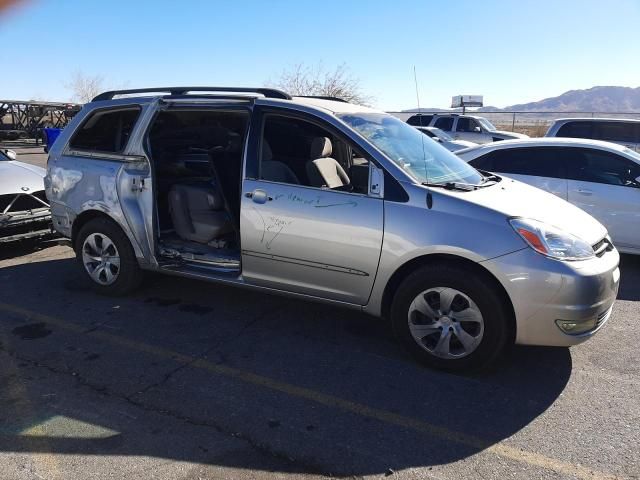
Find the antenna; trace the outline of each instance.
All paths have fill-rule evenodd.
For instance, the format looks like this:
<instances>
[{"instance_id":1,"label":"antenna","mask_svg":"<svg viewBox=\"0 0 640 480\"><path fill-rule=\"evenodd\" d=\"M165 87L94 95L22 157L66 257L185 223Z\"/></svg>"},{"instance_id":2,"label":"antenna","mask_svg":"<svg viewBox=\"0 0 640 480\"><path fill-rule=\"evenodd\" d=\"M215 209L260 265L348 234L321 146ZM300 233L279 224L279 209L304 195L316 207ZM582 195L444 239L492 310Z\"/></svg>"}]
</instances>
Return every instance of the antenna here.
<instances>
[{"instance_id":1,"label":"antenna","mask_svg":"<svg viewBox=\"0 0 640 480\"><path fill-rule=\"evenodd\" d=\"M419 116L420 122L420 126L422 126L422 119L420 103L417 76L416 69L415 65L413 66L414 80L417 100L418 110L420 112ZM426 183L429 184L428 172L424 142L424 138L425 134L421 130L420 134L422 143L423 159L425 170ZM427 208L431 209L433 201L431 193L427 185Z\"/></svg>"}]
</instances>

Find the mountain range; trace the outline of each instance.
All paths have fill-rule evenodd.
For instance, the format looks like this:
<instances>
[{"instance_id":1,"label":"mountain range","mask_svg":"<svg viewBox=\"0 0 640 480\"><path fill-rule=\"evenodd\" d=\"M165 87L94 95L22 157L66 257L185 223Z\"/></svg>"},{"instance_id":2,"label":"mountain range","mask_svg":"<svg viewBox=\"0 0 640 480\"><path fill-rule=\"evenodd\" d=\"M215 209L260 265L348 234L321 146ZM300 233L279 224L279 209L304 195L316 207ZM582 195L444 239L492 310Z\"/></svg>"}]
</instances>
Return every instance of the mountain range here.
<instances>
[{"instance_id":1,"label":"mountain range","mask_svg":"<svg viewBox=\"0 0 640 480\"><path fill-rule=\"evenodd\" d=\"M558 96L532 102L513 105L502 108L487 106L475 110L482 112L517 111L530 112L545 112L549 111L560 112L640 112L640 87L636 88L615 86L597 86L587 89L568 91ZM424 111L444 111L444 109L436 109L420 108ZM404 111L418 111L418 109L412 109Z\"/></svg>"}]
</instances>

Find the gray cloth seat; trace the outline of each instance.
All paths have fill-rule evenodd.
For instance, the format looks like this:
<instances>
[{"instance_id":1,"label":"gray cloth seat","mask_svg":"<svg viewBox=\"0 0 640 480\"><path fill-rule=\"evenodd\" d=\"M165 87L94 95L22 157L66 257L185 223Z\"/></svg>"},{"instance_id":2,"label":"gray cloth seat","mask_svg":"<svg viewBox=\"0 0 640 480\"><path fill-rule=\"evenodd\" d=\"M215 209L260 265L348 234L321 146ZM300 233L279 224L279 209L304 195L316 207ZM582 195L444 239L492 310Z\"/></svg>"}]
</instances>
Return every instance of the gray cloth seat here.
<instances>
[{"instance_id":1,"label":"gray cloth seat","mask_svg":"<svg viewBox=\"0 0 640 480\"><path fill-rule=\"evenodd\" d=\"M310 152L311 159L306 165L306 170L311 186L318 187L338 188L350 185L350 180L347 174L343 168L335 159L331 158L332 150L332 144L328 137L316 137L312 142Z\"/></svg>"},{"instance_id":2,"label":"gray cloth seat","mask_svg":"<svg viewBox=\"0 0 640 480\"><path fill-rule=\"evenodd\" d=\"M300 184L299 180L290 167L283 162L275 160L274 161L270 145L263 139L262 147L261 170L261 179L271 181L292 184Z\"/></svg>"},{"instance_id":3,"label":"gray cloth seat","mask_svg":"<svg viewBox=\"0 0 640 480\"><path fill-rule=\"evenodd\" d=\"M169 211L176 233L184 240L192 241L205 244L223 235L232 231L232 225L225 210L223 200L219 193L209 184L174 184L170 190L169 195Z\"/></svg>"}]
</instances>

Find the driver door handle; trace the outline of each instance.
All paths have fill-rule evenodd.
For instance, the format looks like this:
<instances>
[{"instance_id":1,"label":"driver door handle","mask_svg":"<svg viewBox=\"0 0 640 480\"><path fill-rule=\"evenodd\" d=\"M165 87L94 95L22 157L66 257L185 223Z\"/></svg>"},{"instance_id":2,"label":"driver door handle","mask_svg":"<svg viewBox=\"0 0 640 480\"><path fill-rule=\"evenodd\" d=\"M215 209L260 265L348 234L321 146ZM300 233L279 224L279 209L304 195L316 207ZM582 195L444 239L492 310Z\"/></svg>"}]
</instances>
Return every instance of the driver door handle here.
<instances>
[{"instance_id":1,"label":"driver door handle","mask_svg":"<svg viewBox=\"0 0 640 480\"><path fill-rule=\"evenodd\" d=\"M252 199L254 203L263 204L268 201L272 201L274 199L268 195L266 191L261 189L256 189L252 192L247 192L244 194L246 198Z\"/></svg>"},{"instance_id":2,"label":"driver door handle","mask_svg":"<svg viewBox=\"0 0 640 480\"><path fill-rule=\"evenodd\" d=\"M583 194L581 195L589 196L593 194L594 193L590 190L586 189L577 189L578 193Z\"/></svg>"}]
</instances>

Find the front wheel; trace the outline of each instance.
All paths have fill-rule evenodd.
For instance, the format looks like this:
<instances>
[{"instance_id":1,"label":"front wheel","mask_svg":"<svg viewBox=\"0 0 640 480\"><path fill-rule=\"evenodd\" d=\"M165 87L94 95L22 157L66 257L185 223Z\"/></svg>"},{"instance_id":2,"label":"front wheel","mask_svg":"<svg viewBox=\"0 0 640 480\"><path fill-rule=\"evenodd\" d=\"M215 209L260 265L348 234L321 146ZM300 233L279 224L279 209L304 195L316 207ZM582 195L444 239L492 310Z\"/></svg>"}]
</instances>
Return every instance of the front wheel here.
<instances>
[{"instance_id":1,"label":"front wheel","mask_svg":"<svg viewBox=\"0 0 640 480\"><path fill-rule=\"evenodd\" d=\"M142 279L142 273L129 240L120 227L110 220L105 218L97 218L90 221L81 228L77 238L75 247L76 257L93 289L102 294L114 296L123 295L132 291L139 285Z\"/></svg>"},{"instance_id":2,"label":"front wheel","mask_svg":"<svg viewBox=\"0 0 640 480\"><path fill-rule=\"evenodd\" d=\"M420 361L428 366L449 371L472 371L487 367L502 353L509 340L508 310L492 282L474 270L455 265L438 264L420 268L408 276L399 287L392 303L391 317L394 333L401 343Z\"/></svg>"}]
</instances>

